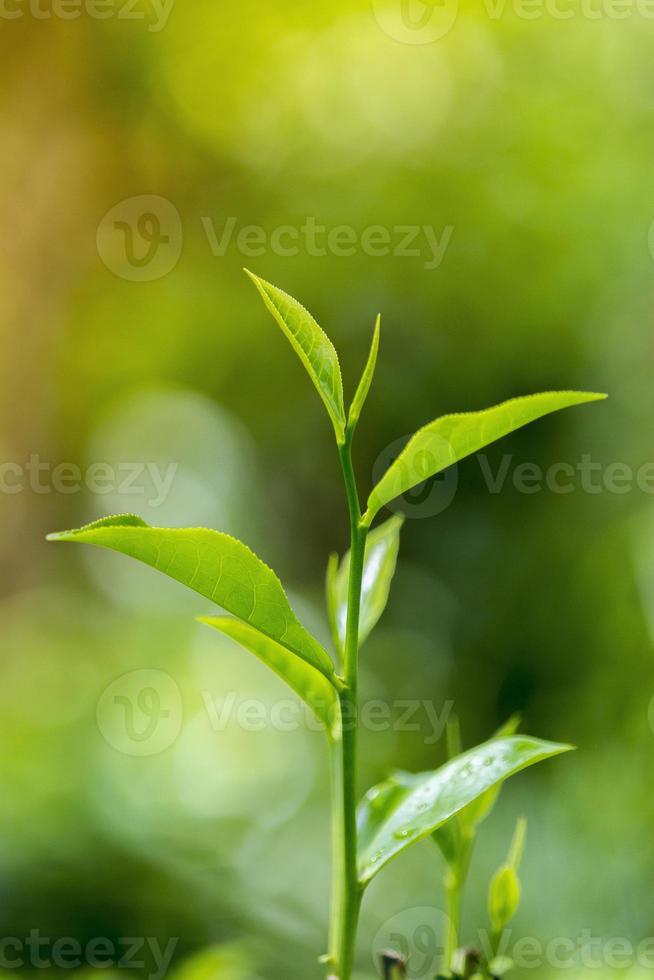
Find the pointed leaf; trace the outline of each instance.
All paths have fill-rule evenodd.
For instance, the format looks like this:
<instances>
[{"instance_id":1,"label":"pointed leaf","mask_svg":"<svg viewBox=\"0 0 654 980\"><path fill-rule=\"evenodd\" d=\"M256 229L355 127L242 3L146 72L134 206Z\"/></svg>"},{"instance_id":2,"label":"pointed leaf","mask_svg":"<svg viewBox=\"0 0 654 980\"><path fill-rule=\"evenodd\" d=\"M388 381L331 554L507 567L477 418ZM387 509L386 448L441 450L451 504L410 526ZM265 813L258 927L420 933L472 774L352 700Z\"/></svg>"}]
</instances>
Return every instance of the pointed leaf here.
<instances>
[{"instance_id":1,"label":"pointed leaf","mask_svg":"<svg viewBox=\"0 0 654 980\"><path fill-rule=\"evenodd\" d=\"M447 864L453 867L470 851L478 825L489 815L496 802L503 784L498 782L462 809L453 819L448 821L434 831L432 838L439 848ZM448 759L461 754L461 744L458 719L454 718L448 722L447 728L448 744ZM521 721L520 715L515 713L492 735L493 739L514 735Z\"/></svg>"},{"instance_id":2,"label":"pointed leaf","mask_svg":"<svg viewBox=\"0 0 654 980\"><path fill-rule=\"evenodd\" d=\"M499 782L463 809L458 816L460 822L465 833L471 834L491 813L497 801L503 784ZM516 733L522 717L516 712L501 726L491 738L495 739L510 736Z\"/></svg>"},{"instance_id":3,"label":"pointed leaf","mask_svg":"<svg viewBox=\"0 0 654 980\"><path fill-rule=\"evenodd\" d=\"M391 582L394 575L399 547L400 530L403 523L403 517L394 516L371 532L366 541L361 598L359 625L359 644L363 643L379 620L387 604ZM341 645L345 643L348 603L348 585L350 566L350 551L343 558L337 573L333 578L331 602L335 611L336 626Z\"/></svg>"},{"instance_id":4,"label":"pointed leaf","mask_svg":"<svg viewBox=\"0 0 654 980\"><path fill-rule=\"evenodd\" d=\"M446 415L430 423L415 433L399 456L390 466L368 498L368 508L362 522L369 526L381 507L442 470L515 430L549 413L571 406L605 398L605 394L571 391L541 393L513 399L483 411Z\"/></svg>"},{"instance_id":5,"label":"pointed leaf","mask_svg":"<svg viewBox=\"0 0 654 980\"><path fill-rule=\"evenodd\" d=\"M401 773L399 782L395 777L368 792L358 809L359 849L359 874L361 883L366 885L385 864L412 844L427 837L464 807L497 783L533 764L569 750L569 746L522 736L514 736L489 741L451 760L438 770L414 775Z\"/></svg>"},{"instance_id":6,"label":"pointed leaf","mask_svg":"<svg viewBox=\"0 0 654 980\"><path fill-rule=\"evenodd\" d=\"M341 375L337 352L328 337L305 308L289 295L246 269L245 271L255 284L266 306L292 345L310 376L323 401L332 420L338 441L342 442L346 423Z\"/></svg>"},{"instance_id":7,"label":"pointed leaf","mask_svg":"<svg viewBox=\"0 0 654 980\"><path fill-rule=\"evenodd\" d=\"M349 411L348 422L348 426L351 430L356 426L371 386L374 375L379 347L380 327L381 318L379 314L377 317L368 358L360 381Z\"/></svg>"},{"instance_id":8,"label":"pointed leaf","mask_svg":"<svg viewBox=\"0 0 654 980\"><path fill-rule=\"evenodd\" d=\"M339 634L338 625L338 593L337 588L339 561L338 556L334 551L329 557L326 572L325 586L326 594L326 604L332 640L337 651L342 654L344 644Z\"/></svg>"},{"instance_id":9,"label":"pointed leaf","mask_svg":"<svg viewBox=\"0 0 654 980\"><path fill-rule=\"evenodd\" d=\"M151 527L134 515L121 515L100 520L79 529L48 535L48 540L84 542L123 553L149 565L190 588L256 628L316 668L330 680L335 677L333 664L328 654L302 625L294 614L278 577L243 543L226 534L202 528L174 529Z\"/></svg>"},{"instance_id":10,"label":"pointed leaf","mask_svg":"<svg viewBox=\"0 0 654 980\"><path fill-rule=\"evenodd\" d=\"M200 617L199 621L210 626L235 640L265 663L299 695L323 724L330 735L337 735L340 730L340 720L339 701L334 687L321 673L280 644L247 623L228 617Z\"/></svg>"},{"instance_id":11,"label":"pointed leaf","mask_svg":"<svg viewBox=\"0 0 654 980\"><path fill-rule=\"evenodd\" d=\"M509 852L507 859L507 864L514 868L514 870L518 870L523 856L527 827L527 819L521 816L517 821Z\"/></svg>"}]
</instances>

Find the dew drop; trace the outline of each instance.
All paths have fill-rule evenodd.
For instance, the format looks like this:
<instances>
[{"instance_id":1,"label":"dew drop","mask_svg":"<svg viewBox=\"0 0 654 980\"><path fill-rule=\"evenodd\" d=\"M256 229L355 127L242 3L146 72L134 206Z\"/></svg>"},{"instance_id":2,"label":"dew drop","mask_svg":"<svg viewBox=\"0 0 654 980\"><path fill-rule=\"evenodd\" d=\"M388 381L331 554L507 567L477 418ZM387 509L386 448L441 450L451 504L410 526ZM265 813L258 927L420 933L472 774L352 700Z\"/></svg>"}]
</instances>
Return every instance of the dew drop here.
<instances>
[{"instance_id":1,"label":"dew drop","mask_svg":"<svg viewBox=\"0 0 654 980\"><path fill-rule=\"evenodd\" d=\"M403 840L408 838L414 834L413 828L405 828L394 832L394 838L399 840Z\"/></svg>"}]
</instances>

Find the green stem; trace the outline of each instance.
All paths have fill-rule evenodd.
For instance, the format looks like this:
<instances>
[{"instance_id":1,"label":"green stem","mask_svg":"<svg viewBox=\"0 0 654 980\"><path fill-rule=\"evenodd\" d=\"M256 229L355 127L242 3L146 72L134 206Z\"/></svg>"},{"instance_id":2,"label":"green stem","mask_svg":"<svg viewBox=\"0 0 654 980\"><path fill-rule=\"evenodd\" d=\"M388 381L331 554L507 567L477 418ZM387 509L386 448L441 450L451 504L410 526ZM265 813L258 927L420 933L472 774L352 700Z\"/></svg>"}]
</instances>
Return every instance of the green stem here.
<instances>
[{"instance_id":1,"label":"green stem","mask_svg":"<svg viewBox=\"0 0 654 980\"><path fill-rule=\"evenodd\" d=\"M343 878L341 869L343 860L343 840L341 816L343 809L342 749L340 740L329 739L330 763L332 841L332 867L331 906L328 961L330 966L330 974L336 967L341 941L341 909L343 901Z\"/></svg>"},{"instance_id":2,"label":"green stem","mask_svg":"<svg viewBox=\"0 0 654 980\"><path fill-rule=\"evenodd\" d=\"M443 961L445 975L449 975L452 969L454 955L459 944L459 936L461 913L461 902L462 892L461 883L456 873L449 870L445 880L446 910L447 920L446 924L447 930Z\"/></svg>"},{"instance_id":3,"label":"green stem","mask_svg":"<svg viewBox=\"0 0 654 980\"><path fill-rule=\"evenodd\" d=\"M337 971L338 980L350 980L354 961L356 936L362 893L358 878L356 813L357 791L358 678L358 640L361 593L367 529L360 525L361 514L351 455L351 431L348 431L344 444L338 447L344 479L350 519L350 568L348 588L348 608L344 651L344 687L339 694L342 719L342 736L337 746L340 750L339 765L334 767L341 779L340 791L334 790L333 795L336 805L340 808L339 831L335 838L334 857L338 864L338 877L332 909L331 959Z\"/></svg>"},{"instance_id":4,"label":"green stem","mask_svg":"<svg viewBox=\"0 0 654 980\"><path fill-rule=\"evenodd\" d=\"M455 867L450 867L445 877L446 910L447 920L447 933L443 961L444 973L448 975L452 971L454 955L459 945L462 903L465 884L467 878L474 841L473 837L466 837L462 843L460 857Z\"/></svg>"}]
</instances>

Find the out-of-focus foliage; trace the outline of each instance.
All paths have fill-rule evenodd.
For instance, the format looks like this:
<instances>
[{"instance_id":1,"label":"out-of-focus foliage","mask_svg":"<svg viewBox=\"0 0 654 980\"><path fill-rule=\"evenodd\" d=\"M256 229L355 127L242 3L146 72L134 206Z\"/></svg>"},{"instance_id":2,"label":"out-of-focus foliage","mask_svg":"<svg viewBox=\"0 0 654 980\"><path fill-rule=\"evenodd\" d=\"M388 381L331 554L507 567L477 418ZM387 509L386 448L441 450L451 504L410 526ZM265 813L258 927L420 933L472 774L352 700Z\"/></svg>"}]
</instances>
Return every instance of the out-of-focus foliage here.
<instances>
[{"instance_id":1,"label":"out-of-focus foliage","mask_svg":"<svg viewBox=\"0 0 654 980\"><path fill-rule=\"evenodd\" d=\"M637 945L654 931L652 913L654 534L651 458L654 265L650 253L653 23L632 10L627 17L520 17L510 4L495 18L486 6L462 3L451 31L433 43L412 46L388 37L370 2L306 4L176 0L161 31L147 30L156 19L35 17L2 19L1 295L2 461L21 468L2 469L0 935L63 937L178 937L173 970L207 947L223 949L222 980L302 980L321 975L314 957L325 941L329 868L324 744L282 685L243 650L193 621L213 609L165 578L111 554L46 546L44 532L131 510L162 526L204 525L239 536L275 564L302 622L328 644L322 589L325 557L347 549L346 521L329 424L309 382L240 270L243 265L303 299L338 347L348 405L368 353L372 318L381 310L384 326L375 379L354 443L364 498L417 424L453 410L475 410L529 390L577 388L610 392L607 403L540 421L460 466L410 501L391 601L363 654L362 792L394 768L433 769L445 760L443 729L451 700L472 745L517 709L528 731L579 745L579 752L507 785L474 858L463 932L486 920L484 884L503 857L516 811L529 816L529 842L521 867L523 901L512 926L515 936L596 938L592 955L617 936ZM183 245L175 268L150 282L122 279L96 241L103 217L121 201L156 194L178 212ZM416 932L407 910L441 906L439 855L427 842L400 858L369 888L363 911L358 980L376 976L372 952L383 923ZM397 246L400 226L427 227L413 241L420 255L367 254L362 233L379 225ZM61 464L109 464L121 479L64 491L53 471ZM136 736L163 721L155 751L142 755L118 725L131 703ZM555 472L563 493L515 473L524 462ZM327 233L345 224L358 234L354 254L328 246ZM296 256L270 246L281 225L298 230ZM264 250L236 246L246 225L264 229ZM612 464L627 464L642 479L607 485ZM131 463L152 466L127 485Z\"/></svg>"}]
</instances>

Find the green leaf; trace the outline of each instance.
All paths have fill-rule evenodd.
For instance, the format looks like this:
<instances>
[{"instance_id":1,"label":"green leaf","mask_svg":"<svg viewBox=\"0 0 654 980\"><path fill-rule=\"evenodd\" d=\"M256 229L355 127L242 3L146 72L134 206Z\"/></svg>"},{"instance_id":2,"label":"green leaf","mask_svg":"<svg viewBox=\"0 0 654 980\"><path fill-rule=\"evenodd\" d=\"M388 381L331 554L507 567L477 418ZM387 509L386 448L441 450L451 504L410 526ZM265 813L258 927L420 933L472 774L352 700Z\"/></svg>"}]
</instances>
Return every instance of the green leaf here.
<instances>
[{"instance_id":1,"label":"green leaf","mask_svg":"<svg viewBox=\"0 0 654 980\"><path fill-rule=\"evenodd\" d=\"M466 806L453 818L435 830L432 836L448 865L455 868L469 852L478 826L492 811L501 790L502 782L499 782ZM448 758L457 757L461 752L461 743L458 719L453 717L447 724L448 750ZM521 721L520 715L515 713L493 734L492 739L514 735Z\"/></svg>"},{"instance_id":2,"label":"green leaf","mask_svg":"<svg viewBox=\"0 0 654 980\"><path fill-rule=\"evenodd\" d=\"M247 623L228 617L198 617L200 621L229 636L260 659L290 686L304 701L311 709L330 735L338 736L340 729L340 713L338 696L332 684L318 671L284 647Z\"/></svg>"},{"instance_id":3,"label":"green leaf","mask_svg":"<svg viewBox=\"0 0 654 980\"><path fill-rule=\"evenodd\" d=\"M495 934L501 933L517 911L520 902L521 892L519 879L517 874L522 857L526 835L527 823L526 818L520 817L517 822L506 863L500 867L491 880L489 891L489 913L492 929Z\"/></svg>"},{"instance_id":4,"label":"green leaf","mask_svg":"<svg viewBox=\"0 0 654 980\"><path fill-rule=\"evenodd\" d=\"M463 809L458 816L464 833L472 834L483 821L489 816L497 801L502 787L502 782L499 782ZM510 736L516 733L522 717L516 713L509 718L497 731L493 736L494 739Z\"/></svg>"},{"instance_id":5,"label":"green leaf","mask_svg":"<svg viewBox=\"0 0 654 980\"><path fill-rule=\"evenodd\" d=\"M120 552L151 566L183 584L249 624L310 664L333 682L335 678L334 666L328 654L296 618L278 577L246 545L226 534L202 528L174 529L151 527L136 516L127 514L103 519L78 529L48 535L48 540L83 542Z\"/></svg>"},{"instance_id":6,"label":"green leaf","mask_svg":"<svg viewBox=\"0 0 654 980\"><path fill-rule=\"evenodd\" d=\"M524 736L512 736L492 740L462 754L435 771L417 774L400 773L369 791L358 809L359 847L359 876L362 884L367 884L385 864L414 843L425 838L476 798L501 781L533 764L569 750L571 746L548 742Z\"/></svg>"},{"instance_id":7,"label":"green leaf","mask_svg":"<svg viewBox=\"0 0 654 980\"><path fill-rule=\"evenodd\" d=\"M566 407L606 398L604 394L586 392L565 391L543 393L512 399L483 411L446 415L430 423L415 433L397 459L393 462L369 496L367 510L361 522L369 526L380 508L442 470L515 430L543 416Z\"/></svg>"},{"instance_id":8,"label":"green leaf","mask_svg":"<svg viewBox=\"0 0 654 980\"><path fill-rule=\"evenodd\" d=\"M514 868L508 865L503 865L495 874L491 882L489 893L489 914L493 933L500 933L515 915L520 902L521 892L519 880Z\"/></svg>"},{"instance_id":9,"label":"green leaf","mask_svg":"<svg viewBox=\"0 0 654 980\"><path fill-rule=\"evenodd\" d=\"M527 826L527 821L525 817L520 817L517 822L507 860L507 864L514 868L517 871L521 863L525 842Z\"/></svg>"},{"instance_id":10,"label":"green leaf","mask_svg":"<svg viewBox=\"0 0 654 980\"><path fill-rule=\"evenodd\" d=\"M403 523L403 517L394 516L371 532L366 540L362 586L359 625L359 644L363 643L379 620L387 604L391 582L394 575L399 547L400 530ZM350 551L345 554L336 574L332 570L329 588L329 603L332 609L341 646L345 644L348 604L348 587L350 567Z\"/></svg>"},{"instance_id":11,"label":"green leaf","mask_svg":"<svg viewBox=\"0 0 654 980\"><path fill-rule=\"evenodd\" d=\"M337 651L342 654L343 650L343 643L339 634L338 625L338 609L337 588L339 559L337 553L333 552L329 556L326 572L325 586L326 596L326 604L331 635L334 646Z\"/></svg>"},{"instance_id":12,"label":"green leaf","mask_svg":"<svg viewBox=\"0 0 654 980\"><path fill-rule=\"evenodd\" d=\"M294 348L320 395L332 420L338 441L343 443L346 420L344 405L342 380L337 352L328 337L305 308L289 295L246 269L245 271L255 284L266 306Z\"/></svg>"},{"instance_id":13,"label":"green leaf","mask_svg":"<svg viewBox=\"0 0 654 980\"><path fill-rule=\"evenodd\" d=\"M356 425L369 392L374 375L376 365L379 346L381 316L378 315L376 321L372 340L368 358L361 378L350 408L348 418L348 428L353 429Z\"/></svg>"}]
</instances>

